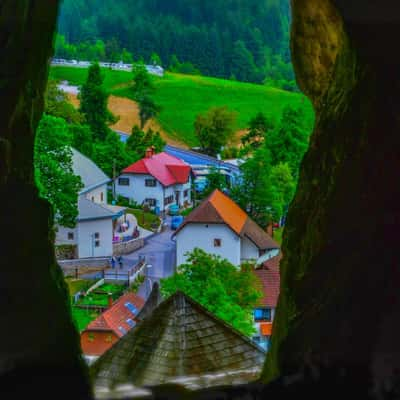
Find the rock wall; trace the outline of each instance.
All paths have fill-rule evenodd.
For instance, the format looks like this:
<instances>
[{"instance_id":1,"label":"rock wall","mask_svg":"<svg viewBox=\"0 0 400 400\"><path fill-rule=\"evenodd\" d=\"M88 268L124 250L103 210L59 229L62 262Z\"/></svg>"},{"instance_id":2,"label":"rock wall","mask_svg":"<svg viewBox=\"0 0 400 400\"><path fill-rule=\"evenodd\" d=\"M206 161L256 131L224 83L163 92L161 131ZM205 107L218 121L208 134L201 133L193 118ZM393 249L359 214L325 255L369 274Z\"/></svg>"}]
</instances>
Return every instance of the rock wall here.
<instances>
[{"instance_id":1,"label":"rock wall","mask_svg":"<svg viewBox=\"0 0 400 400\"><path fill-rule=\"evenodd\" d=\"M309 96L315 107L317 118L309 149L302 163L298 191L290 208L282 246L284 257L281 263L281 292L272 335L272 345L263 374L264 381L298 372L305 366L332 366L357 369L367 382L371 377L380 383L385 377L390 379L400 366L399 351L400 279L398 242L400 223L400 187L397 183L400 166L399 72L400 68L399 54L394 49L400 33L400 15L393 1L376 2L333 0L292 0L293 15L291 45L298 86Z\"/></svg>"},{"instance_id":2,"label":"rock wall","mask_svg":"<svg viewBox=\"0 0 400 400\"><path fill-rule=\"evenodd\" d=\"M34 392L45 397L54 396L56 387L60 392L56 398L87 398L91 395L86 376L86 368L80 354L79 339L71 318L69 296L60 268L56 264L54 252L54 234L51 230L53 216L49 204L40 198L34 183L33 150L35 131L43 110L43 95L48 73L48 62L52 53L52 43L58 8L58 1L12 0L1 0L0 5L0 94L1 98L0 117L0 222L1 258L0 281L0 311L2 328L0 336L0 386L2 395L8 394L15 398L31 397Z\"/></svg>"}]
</instances>

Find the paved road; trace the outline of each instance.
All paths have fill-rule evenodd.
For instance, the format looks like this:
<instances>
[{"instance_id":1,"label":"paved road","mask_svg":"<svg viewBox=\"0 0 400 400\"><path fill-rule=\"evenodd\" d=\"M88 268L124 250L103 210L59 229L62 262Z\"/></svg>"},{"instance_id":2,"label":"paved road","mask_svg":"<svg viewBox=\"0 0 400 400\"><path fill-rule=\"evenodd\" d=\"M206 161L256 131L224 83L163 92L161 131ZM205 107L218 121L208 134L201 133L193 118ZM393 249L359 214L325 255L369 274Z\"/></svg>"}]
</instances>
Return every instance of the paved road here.
<instances>
[{"instance_id":1,"label":"paved road","mask_svg":"<svg viewBox=\"0 0 400 400\"><path fill-rule=\"evenodd\" d=\"M175 272L176 266L176 243L170 239L173 232L170 228L171 217L167 217L165 221L168 227L166 231L155 235L145 240L145 246L141 249L128 255L123 256L123 271L125 271L138 262L140 257L144 256L147 262L151 266L146 269L147 277L144 283L140 288L138 294L147 299L151 289L153 282L159 282L161 278L165 278L171 276Z\"/></svg>"}]
</instances>

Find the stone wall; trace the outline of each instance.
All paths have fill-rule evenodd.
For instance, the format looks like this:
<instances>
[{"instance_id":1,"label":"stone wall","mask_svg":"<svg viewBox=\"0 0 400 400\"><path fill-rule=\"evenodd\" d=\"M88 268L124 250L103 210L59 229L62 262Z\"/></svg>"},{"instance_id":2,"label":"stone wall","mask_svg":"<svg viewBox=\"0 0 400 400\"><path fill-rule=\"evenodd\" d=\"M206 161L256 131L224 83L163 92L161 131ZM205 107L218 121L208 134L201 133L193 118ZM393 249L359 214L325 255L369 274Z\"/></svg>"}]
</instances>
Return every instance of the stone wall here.
<instances>
[{"instance_id":1,"label":"stone wall","mask_svg":"<svg viewBox=\"0 0 400 400\"><path fill-rule=\"evenodd\" d=\"M56 259L59 260L72 260L77 258L77 245L56 245L55 248Z\"/></svg>"},{"instance_id":2,"label":"stone wall","mask_svg":"<svg viewBox=\"0 0 400 400\"><path fill-rule=\"evenodd\" d=\"M130 241L113 244L113 254L116 256L129 254L143 247L144 247L144 239L135 239Z\"/></svg>"}]
</instances>

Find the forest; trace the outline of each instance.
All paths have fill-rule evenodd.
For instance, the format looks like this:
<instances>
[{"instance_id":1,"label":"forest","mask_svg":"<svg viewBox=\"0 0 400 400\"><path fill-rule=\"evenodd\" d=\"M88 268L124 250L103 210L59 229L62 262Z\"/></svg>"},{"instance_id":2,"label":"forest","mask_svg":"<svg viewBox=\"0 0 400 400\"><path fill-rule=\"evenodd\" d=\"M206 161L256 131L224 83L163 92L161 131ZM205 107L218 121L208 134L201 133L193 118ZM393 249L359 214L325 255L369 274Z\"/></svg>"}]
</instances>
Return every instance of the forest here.
<instances>
[{"instance_id":1,"label":"forest","mask_svg":"<svg viewBox=\"0 0 400 400\"><path fill-rule=\"evenodd\" d=\"M266 0L261 2L257 0L135 0L64 0L58 22L58 34L56 42L56 57L72 59L102 60L111 62L141 60L147 63L159 63L164 67L176 72L193 73L248 82L274 84L289 90L296 90L289 52L289 33L290 15L289 0Z\"/></svg>"}]
</instances>

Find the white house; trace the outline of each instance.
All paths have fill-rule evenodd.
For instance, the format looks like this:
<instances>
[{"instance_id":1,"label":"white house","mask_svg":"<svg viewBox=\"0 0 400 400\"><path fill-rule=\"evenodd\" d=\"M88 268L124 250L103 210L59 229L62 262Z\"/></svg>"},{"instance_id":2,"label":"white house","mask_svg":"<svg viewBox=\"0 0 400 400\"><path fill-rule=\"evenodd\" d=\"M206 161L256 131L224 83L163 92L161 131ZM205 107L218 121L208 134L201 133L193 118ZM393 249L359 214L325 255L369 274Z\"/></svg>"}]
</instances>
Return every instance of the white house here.
<instances>
[{"instance_id":1,"label":"white house","mask_svg":"<svg viewBox=\"0 0 400 400\"><path fill-rule=\"evenodd\" d=\"M140 205L147 204L152 208L162 212L166 211L171 204L176 204L182 207L187 206L191 204L191 193L192 171L190 166L181 160L164 152L155 155L153 149L149 149L146 153L146 157L140 160L123 170L121 175L117 179L115 183L115 191L119 195L134 201Z\"/></svg>"},{"instance_id":2,"label":"white house","mask_svg":"<svg viewBox=\"0 0 400 400\"><path fill-rule=\"evenodd\" d=\"M220 191L216 189L211 195L189 214L174 235L176 242L177 265L184 263L187 258L185 254L199 248L208 253L218 255L226 259L234 265L238 266L245 261L256 261L262 256L268 255L272 257L279 253L279 245L261 228L231 199Z\"/></svg>"},{"instance_id":3,"label":"white house","mask_svg":"<svg viewBox=\"0 0 400 400\"><path fill-rule=\"evenodd\" d=\"M118 218L124 215L125 208L107 205L107 184L112 180L105 175L101 169L88 158L73 148L72 153L73 170L76 175L80 176L84 186L78 195L78 214L76 226L73 229L61 226L57 226L56 245L75 245L77 250L75 255L79 258L100 257L111 257L113 253L113 239L115 224Z\"/></svg>"}]
</instances>

